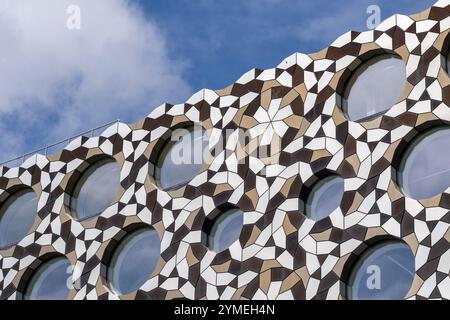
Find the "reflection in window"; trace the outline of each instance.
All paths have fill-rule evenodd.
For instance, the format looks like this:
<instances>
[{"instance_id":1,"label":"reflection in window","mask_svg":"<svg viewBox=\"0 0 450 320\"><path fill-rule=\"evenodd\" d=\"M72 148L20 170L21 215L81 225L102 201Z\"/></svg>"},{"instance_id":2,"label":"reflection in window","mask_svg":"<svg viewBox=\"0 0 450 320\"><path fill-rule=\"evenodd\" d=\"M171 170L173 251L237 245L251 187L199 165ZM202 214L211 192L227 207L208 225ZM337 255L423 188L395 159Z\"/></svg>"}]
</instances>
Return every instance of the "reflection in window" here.
<instances>
[{"instance_id":1,"label":"reflection in window","mask_svg":"<svg viewBox=\"0 0 450 320\"><path fill-rule=\"evenodd\" d=\"M351 121L361 121L368 120L386 111L398 102L405 85L406 79L406 69L405 65L401 59L391 55L380 55L362 64L354 73L350 79L345 89L343 105L344 109Z\"/></svg>"},{"instance_id":2,"label":"reflection in window","mask_svg":"<svg viewBox=\"0 0 450 320\"><path fill-rule=\"evenodd\" d=\"M415 262L413 254L408 245L401 241L385 241L367 250L362 255L352 271L348 288L347 295L349 299L358 300L397 300L404 299L411 287L415 272Z\"/></svg>"},{"instance_id":3,"label":"reflection in window","mask_svg":"<svg viewBox=\"0 0 450 320\"><path fill-rule=\"evenodd\" d=\"M149 279L157 264L160 254L160 240L156 231L151 228L145 228L136 231L126 236L116 249L113 255L111 264L108 273L108 279L113 289L120 295L125 295L137 290Z\"/></svg>"},{"instance_id":4,"label":"reflection in window","mask_svg":"<svg viewBox=\"0 0 450 320\"><path fill-rule=\"evenodd\" d=\"M446 190L450 185L450 164L449 160L450 144L450 129L438 128L424 133L413 141L408 149L404 154L398 175L398 181L404 192L410 197L419 200L430 198Z\"/></svg>"},{"instance_id":5,"label":"reflection in window","mask_svg":"<svg viewBox=\"0 0 450 320\"><path fill-rule=\"evenodd\" d=\"M161 188L165 190L175 189L189 183L201 170L204 164L204 153L208 146L208 139L205 130L198 127L187 129L179 129L175 130L172 136L162 149L161 153L158 160L156 174L157 179Z\"/></svg>"},{"instance_id":6,"label":"reflection in window","mask_svg":"<svg viewBox=\"0 0 450 320\"><path fill-rule=\"evenodd\" d=\"M309 195L306 208L307 216L311 219L318 221L328 217L335 209L339 207L344 193L344 179L339 176L333 175L320 180L314 185Z\"/></svg>"},{"instance_id":7,"label":"reflection in window","mask_svg":"<svg viewBox=\"0 0 450 320\"><path fill-rule=\"evenodd\" d=\"M209 236L208 242L209 246L212 250L216 252L220 252L225 250L229 248L233 243L239 239L243 225L243 211L236 208L234 208L219 214L215 220Z\"/></svg>"},{"instance_id":8,"label":"reflection in window","mask_svg":"<svg viewBox=\"0 0 450 320\"><path fill-rule=\"evenodd\" d=\"M120 182L120 168L116 161L112 159L108 159L106 160L100 161L92 165L83 173L79 182L77 183L75 193L71 200L71 204L72 210L76 215L79 220L83 220L93 217L102 213L105 209L109 207L117 194L119 190Z\"/></svg>"},{"instance_id":9,"label":"reflection in window","mask_svg":"<svg viewBox=\"0 0 450 320\"><path fill-rule=\"evenodd\" d=\"M448 55L447 53L446 66L448 75L450 76L450 49Z\"/></svg>"},{"instance_id":10,"label":"reflection in window","mask_svg":"<svg viewBox=\"0 0 450 320\"><path fill-rule=\"evenodd\" d=\"M21 191L14 194L7 199L3 205L0 212L0 248L4 248L20 242L28 233L33 225L37 214L37 196L33 190L27 189L28 190Z\"/></svg>"},{"instance_id":11,"label":"reflection in window","mask_svg":"<svg viewBox=\"0 0 450 320\"><path fill-rule=\"evenodd\" d=\"M71 272L72 270L71 265L67 258L59 257L48 261L38 268L31 280L26 291L25 299L32 300L64 300L68 298L69 291L69 285L71 285Z\"/></svg>"}]
</instances>

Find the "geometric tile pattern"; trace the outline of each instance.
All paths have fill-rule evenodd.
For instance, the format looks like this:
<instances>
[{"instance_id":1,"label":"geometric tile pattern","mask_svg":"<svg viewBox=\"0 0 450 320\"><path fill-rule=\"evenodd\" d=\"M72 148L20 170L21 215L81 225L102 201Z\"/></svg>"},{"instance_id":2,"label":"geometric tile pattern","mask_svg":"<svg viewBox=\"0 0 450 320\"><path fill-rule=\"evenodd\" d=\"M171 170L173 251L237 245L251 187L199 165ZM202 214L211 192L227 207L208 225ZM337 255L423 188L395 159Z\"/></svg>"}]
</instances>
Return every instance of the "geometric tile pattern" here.
<instances>
[{"instance_id":1,"label":"geometric tile pattern","mask_svg":"<svg viewBox=\"0 0 450 320\"><path fill-rule=\"evenodd\" d=\"M425 128L450 122L450 79L443 67L443 50L450 40L450 0L441 0L429 9L413 16L393 15L371 32L347 32L325 49L313 55L295 53L270 70L252 69L229 87L219 91L203 90L195 94L185 104L160 106L140 122L130 125L114 124L97 137L81 137L73 141L60 152L51 156L35 155L16 168L0 167L0 202L18 185L30 186L39 196L37 217L31 232L16 245L0 252L0 299L20 299L32 271L50 254L66 255L74 267L72 299L345 299L345 287L351 263L373 241L385 236L402 238L414 251L416 274L407 299L450 299L450 189L430 200L417 201L404 196L395 182L395 169L407 143ZM265 158L258 157L248 146L239 151L236 144L227 144L227 150L213 155L213 160L187 185L176 191L161 191L153 179L155 151L171 128L190 122L202 123L211 133L212 141L227 131L250 130L250 140L258 140L258 146L281 142L280 151ZM407 67L407 83L400 101L384 114L371 121L359 123L349 121L338 106L344 81L351 71L373 53L394 52L402 58ZM107 265L113 249L126 232L140 225L152 225L161 238L161 256L155 271L138 291L119 298L109 287L105 279ZM121 166L121 188L113 204L97 217L80 223L74 219L67 204L71 185L79 172L102 154L114 157ZM345 194L339 209L323 220L315 222L303 215L298 198L313 181L328 171L336 172L345 179ZM229 249L216 255L204 245L202 226L216 208L225 204L232 204L244 210L244 227L239 239Z\"/></svg>"}]
</instances>

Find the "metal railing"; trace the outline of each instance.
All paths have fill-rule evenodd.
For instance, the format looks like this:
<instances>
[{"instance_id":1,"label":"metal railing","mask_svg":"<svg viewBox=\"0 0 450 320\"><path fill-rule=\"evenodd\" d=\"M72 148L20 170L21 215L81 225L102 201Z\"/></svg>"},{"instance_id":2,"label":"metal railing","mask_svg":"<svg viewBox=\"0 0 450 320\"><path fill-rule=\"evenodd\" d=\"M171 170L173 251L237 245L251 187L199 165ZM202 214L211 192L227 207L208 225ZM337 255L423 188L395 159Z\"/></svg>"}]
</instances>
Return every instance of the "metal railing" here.
<instances>
[{"instance_id":1,"label":"metal railing","mask_svg":"<svg viewBox=\"0 0 450 320\"><path fill-rule=\"evenodd\" d=\"M41 154L47 156L48 154L52 154L61 150L68 144L74 140L82 136L87 137L92 137L96 136L96 133L100 134L99 130L103 130L112 125L115 124L119 125L121 119L118 119L102 125L89 130L78 134L57 142L33 151L3 162L0 162L0 167L4 166L11 167L15 167L19 166L25 162L28 158L34 155Z\"/></svg>"}]
</instances>

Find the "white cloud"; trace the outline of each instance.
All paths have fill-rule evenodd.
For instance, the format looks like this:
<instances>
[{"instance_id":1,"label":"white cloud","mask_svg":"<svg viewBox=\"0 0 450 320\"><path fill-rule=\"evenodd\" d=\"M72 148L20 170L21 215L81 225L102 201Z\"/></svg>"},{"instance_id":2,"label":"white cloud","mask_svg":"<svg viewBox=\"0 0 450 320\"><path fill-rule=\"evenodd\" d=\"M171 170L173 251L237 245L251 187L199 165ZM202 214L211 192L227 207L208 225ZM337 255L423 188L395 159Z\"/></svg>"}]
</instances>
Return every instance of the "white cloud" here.
<instances>
[{"instance_id":1,"label":"white cloud","mask_svg":"<svg viewBox=\"0 0 450 320\"><path fill-rule=\"evenodd\" d=\"M53 140L119 117L128 121L141 119L157 105L166 102L178 103L186 98L190 90L182 75L182 64L171 60L166 49L166 40L157 25L144 16L141 11L126 0L2 0L0 12L0 128L2 135L0 142L0 159L12 154ZM70 30L65 26L69 16L66 11L68 6L74 4L81 8L81 30Z\"/></svg>"}]
</instances>

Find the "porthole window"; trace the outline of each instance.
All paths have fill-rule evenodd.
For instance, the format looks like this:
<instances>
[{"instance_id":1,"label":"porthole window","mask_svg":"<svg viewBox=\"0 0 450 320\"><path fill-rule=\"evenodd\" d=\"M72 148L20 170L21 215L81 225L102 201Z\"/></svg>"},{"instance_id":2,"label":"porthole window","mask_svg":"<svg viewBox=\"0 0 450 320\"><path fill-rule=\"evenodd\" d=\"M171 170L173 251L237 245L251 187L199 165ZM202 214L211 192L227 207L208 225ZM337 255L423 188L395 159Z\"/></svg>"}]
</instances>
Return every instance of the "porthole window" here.
<instances>
[{"instance_id":1,"label":"porthole window","mask_svg":"<svg viewBox=\"0 0 450 320\"><path fill-rule=\"evenodd\" d=\"M156 173L155 175L160 187L165 190L173 190L189 183L201 170L204 164L204 157L205 151L208 147L208 139L205 130L197 126L193 127L174 130L174 132L161 150L157 163Z\"/></svg>"},{"instance_id":2,"label":"porthole window","mask_svg":"<svg viewBox=\"0 0 450 320\"><path fill-rule=\"evenodd\" d=\"M104 159L93 164L84 172L82 174L76 185L74 194L71 199L71 209L79 220L84 220L98 215L111 205L119 190L120 182L120 167L114 159Z\"/></svg>"},{"instance_id":3,"label":"porthole window","mask_svg":"<svg viewBox=\"0 0 450 320\"><path fill-rule=\"evenodd\" d=\"M219 214L214 221L210 232L208 238L208 245L210 249L218 253L223 251L229 248L233 243L239 239L243 226L243 211L237 208L233 208L220 213Z\"/></svg>"},{"instance_id":4,"label":"porthole window","mask_svg":"<svg viewBox=\"0 0 450 320\"><path fill-rule=\"evenodd\" d=\"M347 298L354 300L400 300L405 298L412 285L415 272L415 261L413 253L407 244L399 240L400 241L385 241L367 249L359 258L351 273L349 284L347 290Z\"/></svg>"},{"instance_id":5,"label":"porthole window","mask_svg":"<svg viewBox=\"0 0 450 320\"><path fill-rule=\"evenodd\" d=\"M450 185L450 164L449 160L450 140L450 128L439 128L427 131L412 141L401 159L400 168L397 179L400 186L406 195L417 200L421 200L433 197L445 191Z\"/></svg>"},{"instance_id":6,"label":"porthole window","mask_svg":"<svg viewBox=\"0 0 450 320\"><path fill-rule=\"evenodd\" d=\"M369 120L374 118L385 112L398 102L406 83L406 67L403 61L397 56L388 54L383 54L370 59L359 66L352 75L346 85L343 100L343 108L350 120L359 122Z\"/></svg>"},{"instance_id":7,"label":"porthole window","mask_svg":"<svg viewBox=\"0 0 450 320\"><path fill-rule=\"evenodd\" d=\"M446 69L449 76L450 76L450 48L449 48L446 58Z\"/></svg>"},{"instance_id":8,"label":"porthole window","mask_svg":"<svg viewBox=\"0 0 450 320\"><path fill-rule=\"evenodd\" d=\"M6 200L0 209L0 248L5 248L19 242L28 234L34 223L37 213L37 202L38 202L36 193L30 189L26 189L13 194L8 198Z\"/></svg>"},{"instance_id":9,"label":"porthole window","mask_svg":"<svg viewBox=\"0 0 450 320\"><path fill-rule=\"evenodd\" d=\"M68 259L64 257L57 257L59 258L54 258L46 262L38 268L32 277L25 294L25 299L30 300L63 300L67 299L70 291L72 267Z\"/></svg>"},{"instance_id":10,"label":"porthole window","mask_svg":"<svg viewBox=\"0 0 450 320\"><path fill-rule=\"evenodd\" d=\"M339 207L344 193L344 180L341 176L333 175L322 179L315 183L310 191L306 205L306 215L311 219L317 221L321 220L329 216L333 211Z\"/></svg>"},{"instance_id":11,"label":"porthole window","mask_svg":"<svg viewBox=\"0 0 450 320\"><path fill-rule=\"evenodd\" d=\"M119 295L125 295L137 290L150 278L152 273L155 269L160 256L160 240L156 231L152 228L142 228L131 233L122 240L113 254L110 266L108 272L108 279L114 291Z\"/></svg>"}]
</instances>

